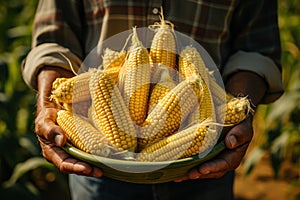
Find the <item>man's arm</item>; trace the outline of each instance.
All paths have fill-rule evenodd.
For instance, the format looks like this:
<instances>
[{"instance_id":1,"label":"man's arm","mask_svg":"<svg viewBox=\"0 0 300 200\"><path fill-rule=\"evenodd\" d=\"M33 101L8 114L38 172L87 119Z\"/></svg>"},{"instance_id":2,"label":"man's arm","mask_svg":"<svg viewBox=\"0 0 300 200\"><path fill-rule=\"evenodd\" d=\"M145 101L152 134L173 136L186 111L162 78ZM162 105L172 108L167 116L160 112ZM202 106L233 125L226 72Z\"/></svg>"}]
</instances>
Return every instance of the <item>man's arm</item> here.
<instances>
[{"instance_id":1,"label":"man's arm","mask_svg":"<svg viewBox=\"0 0 300 200\"><path fill-rule=\"evenodd\" d=\"M66 173L74 173L80 175L98 177L102 176L102 172L99 168L93 167L90 165L81 161L75 159L65 152L61 147L65 145L66 141L66 137L63 131L56 123L57 113L59 109L55 103L48 100L51 93L52 83L57 77L71 77L74 75L68 71L61 68L53 67L43 67L43 70L39 72L38 77L38 89L37 112L37 116L35 122L35 130L37 134L42 150L43 155L45 159L54 164L61 172Z\"/></svg>"}]
</instances>

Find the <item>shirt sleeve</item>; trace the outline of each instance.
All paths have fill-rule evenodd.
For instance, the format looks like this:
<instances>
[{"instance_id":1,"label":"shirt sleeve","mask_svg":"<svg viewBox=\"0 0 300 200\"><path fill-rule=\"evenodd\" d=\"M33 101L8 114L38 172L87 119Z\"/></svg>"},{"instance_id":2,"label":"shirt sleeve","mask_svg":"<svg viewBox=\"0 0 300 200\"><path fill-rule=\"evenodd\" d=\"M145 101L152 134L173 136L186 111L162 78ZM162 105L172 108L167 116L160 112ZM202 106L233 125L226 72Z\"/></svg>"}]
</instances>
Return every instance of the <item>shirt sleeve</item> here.
<instances>
[{"instance_id":1,"label":"shirt sleeve","mask_svg":"<svg viewBox=\"0 0 300 200\"><path fill-rule=\"evenodd\" d=\"M280 38L277 17L277 0L245 0L240 2L237 11L233 17L231 28L234 40L232 41L233 47L232 51L233 53L229 58L222 71L222 75L225 83L230 76L230 75L239 71L250 71L256 73L264 78L268 86L268 90L262 102L263 103L271 103L280 97L284 90L281 77L282 68L281 65L281 53Z\"/></svg>"},{"instance_id":2,"label":"shirt sleeve","mask_svg":"<svg viewBox=\"0 0 300 200\"><path fill-rule=\"evenodd\" d=\"M81 1L73 1L41 0L39 2L35 17L32 36L32 46L31 50L22 64L22 73L24 81L33 89L37 89L37 75L40 69L44 66L53 66L65 68L70 70L70 66L67 61L70 60L74 69L79 69L83 54L82 35L82 14L80 10ZM61 8L68 8L67 12Z\"/></svg>"},{"instance_id":3,"label":"shirt sleeve","mask_svg":"<svg viewBox=\"0 0 300 200\"><path fill-rule=\"evenodd\" d=\"M31 50L22 64L22 75L25 83L33 89L37 90L37 76L40 70L45 66L50 66L63 68L71 71L71 66L74 71L78 71L81 65L81 59L73 53L67 48L65 48L55 43L45 43L35 47Z\"/></svg>"}]
</instances>

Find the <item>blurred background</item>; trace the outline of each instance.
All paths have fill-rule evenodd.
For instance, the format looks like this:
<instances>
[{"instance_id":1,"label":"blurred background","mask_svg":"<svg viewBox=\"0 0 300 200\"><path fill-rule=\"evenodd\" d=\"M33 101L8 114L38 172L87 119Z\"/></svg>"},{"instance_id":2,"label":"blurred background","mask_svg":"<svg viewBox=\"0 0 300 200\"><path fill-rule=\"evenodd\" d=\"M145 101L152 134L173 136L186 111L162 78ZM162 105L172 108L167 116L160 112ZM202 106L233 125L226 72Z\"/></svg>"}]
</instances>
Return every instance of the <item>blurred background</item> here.
<instances>
[{"instance_id":1,"label":"blurred background","mask_svg":"<svg viewBox=\"0 0 300 200\"><path fill-rule=\"evenodd\" d=\"M34 132L34 121L36 93L28 88L22 80L20 67L22 61L30 49L32 22L38 0L27 1L19 0L0 0L0 135L0 199L44 199L70 199L67 176L59 172L54 166L43 159L41 155L41 151ZM282 44L283 78L286 92L279 100L272 104L259 106L255 118L255 135L252 143L242 164L237 170L237 175L235 185L236 200L242 200L259 199L300 200L300 0L279 0L279 23L281 32Z\"/></svg>"}]
</instances>

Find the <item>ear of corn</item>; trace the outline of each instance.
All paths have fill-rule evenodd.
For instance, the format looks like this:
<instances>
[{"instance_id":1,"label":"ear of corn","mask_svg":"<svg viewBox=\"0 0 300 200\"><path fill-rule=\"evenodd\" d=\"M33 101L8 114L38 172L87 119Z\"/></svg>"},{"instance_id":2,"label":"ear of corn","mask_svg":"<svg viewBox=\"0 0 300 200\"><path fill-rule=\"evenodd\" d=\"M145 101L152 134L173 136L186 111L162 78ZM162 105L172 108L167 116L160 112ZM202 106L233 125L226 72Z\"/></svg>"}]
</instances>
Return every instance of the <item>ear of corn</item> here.
<instances>
[{"instance_id":1,"label":"ear of corn","mask_svg":"<svg viewBox=\"0 0 300 200\"><path fill-rule=\"evenodd\" d=\"M209 87L208 72L202 59L200 55L196 49L191 47L187 47L181 52L179 60L179 72L183 77L183 78L188 80L195 77L199 77L200 80L198 85L195 85L194 89L197 95L201 90L203 94L200 97L198 94L198 99L199 103L194 111L190 115L188 120L188 124L190 125L201 122L207 119L211 119L214 121L216 120L216 116L214 103L210 88ZM207 79L207 82L204 80Z\"/></svg>"},{"instance_id":2,"label":"ear of corn","mask_svg":"<svg viewBox=\"0 0 300 200\"><path fill-rule=\"evenodd\" d=\"M186 47L181 53L179 59L179 72L181 75L184 74L184 77L192 76L193 74L197 74L201 76L208 87L216 105L221 105L225 103L228 98L230 98L230 94L229 96L224 89L218 84L214 78L209 72L200 54L195 47Z\"/></svg>"},{"instance_id":3,"label":"ear of corn","mask_svg":"<svg viewBox=\"0 0 300 200\"><path fill-rule=\"evenodd\" d=\"M111 147L108 141L103 134L93 127L89 122L82 118L77 115L75 115L69 111L63 110L58 111L57 121L58 125L64 130L69 141L76 147L86 152L97 155L104 156L109 156L113 152Z\"/></svg>"},{"instance_id":4,"label":"ear of corn","mask_svg":"<svg viewBox=\"0 0 300 200\"><path fill-rule=\"evenodd\" d=\"M219 115L224 118L224 124L227 125L234 125L239 123L245 119L249 114L249 113L253 112L249 101L247 97L232 97L226 104L226 106L219 106L217 110L218 110Z\"/></svg>"},{"instance_id":5,"label":"ear of corn","mask_svg":"<svg viewBox=\"0 0 300 200\"><path fill-rule=\"evenodd\" d=\"M156 69L154 76L160 76L159 80L153 84L153 86L151 89L149 101L148 114L150 113L155 105L169 92L173 89L176 85L172 78L171 77L169 72L169 68L158 65L160 66L157 68Z\"/></svg>"},{"instance_id":6,"label":"ear of corn","mask_svg":"<svg viewBox=\"0 0 300 200\"><path fill-rule=\"evenodd\" d=\"M120 52L115 51L108 48L104 50L103 63L104 70L107 74L111 76L111 77L115 83L118 83L119 78L119 74L122 67L125 61L126 55L126 51L123 50Z\"/></svg>"},{"instance_id":7,"label":"ear of corn","mask_svg":"<svg viewBox=\"0 0 300 200\"><path fill-rule=\"evenodd\" d=\"M148 50L146 49L138 38L137 33L135 28L133 28L132 43L129 50L129 54L123 68L120 72L120 79L119 79L121 90L123 94L125 102L129 109L131 119L138 125L141 125L144 121L146 117L148 105L148 101L150 86L151 71L149 63L149 59Z\"/></svg>"},{"instance_id":8,"label":"ear of corn","mask_svg":"<svg viewBox=\"0 0 300 200\"><path fill-rule=\"evenodd\" d=\"M197 98L195 94L193 89L193 85L197 81L185 80L180 83L164 96L153 108L142 125L139 137L139 143L141 148L147 145L155 142L174 133L176 131L177 131L183 121L191 110L197 103Z\"/></svg>"},{"instance_id":9,"label":"ear of corn","mask_svg":"<svg viewBox=\"0 0 300 200\"><path fill-rule=\"evenodd\" d=\"M153 25L154 28L156 28L155 31L156 31L150 47L150 63L153 64L161 64L171 68L176 68L176 45L175 36L173 28L173 25L169 22L164 20L163 16L161 16L161 22Z\"/></svg>"},{"instance_id":10,"label":"ear of corn","mask_svg":"<svg viewBox=\"0 0 300 200\"><path fill-rule=\"evenodd\" d=\"M144 148L138 155L137 158L138 161L163 161L174 160L187 157L193 156L199 154L203 154L213 146L216 142L217 137L217 133L215 129L206 123L198 123L188 128L178 132Z\"/></svg>"},{"instance_id":11,"label":"ear of corn","mask_svg":"<svg viewBox=\"0 0 300 200\"><path fill-rule=\"evenodd\" d=\"M187 77L195 75L193 74L201 75L201 76L205 83L209 84L209 76L210 76L207 68L200 54L196 48L189 46L188 46L185 48L180 52L178 64L179 66L179 73L181 74L185 73L184 77Z\"/></svg>"},{"instance_id":12,"label":"ear of corn","mask_svg":"<svg viewBox=\"0 0 300 200\"><path fill-rule=\"evenodd\" d=\"M93 118L93 122L97 128L103 132L106 136L108 140L112 143L114 147L120 150L128 150L134 152L137 145L136 132L133 122L131 121L129 113L127 108L118 89L115 85L111 78L105 73L98 70L97 72L92 75L89 83L92 99L92 109L95 113L95 117Z\"/></svg>"},{"instance_id":13,"label":"ear of corn","mask_svg":"<svg viewBox=\"0 0 300 200\"><path fill-rule=\"evenodd\" d=\"M201 95L200 103L197 106L191 113L189 117L188 122L189 125L205 121L207 119L211 119L214 121L216 121L216 116L214 104L212 96L209 89L202 79L201 84L203 95Z\"/></svg>"},{"instance_id":14,"label":"ear of corn","mask_svg":"<svg viewBox=\"0 0 300 200\"><path fill-rule=\"evenodd\" d=\"M55 88L52 92L50 99L51 99L58 103L71 103L85 101L91 99L90 95L88 83L90 78L91 72L89 71L67 79L57 84L60 81L59 79L58 82L54 82L54 84L51 88Z\"/></svg>"}]
</instances>

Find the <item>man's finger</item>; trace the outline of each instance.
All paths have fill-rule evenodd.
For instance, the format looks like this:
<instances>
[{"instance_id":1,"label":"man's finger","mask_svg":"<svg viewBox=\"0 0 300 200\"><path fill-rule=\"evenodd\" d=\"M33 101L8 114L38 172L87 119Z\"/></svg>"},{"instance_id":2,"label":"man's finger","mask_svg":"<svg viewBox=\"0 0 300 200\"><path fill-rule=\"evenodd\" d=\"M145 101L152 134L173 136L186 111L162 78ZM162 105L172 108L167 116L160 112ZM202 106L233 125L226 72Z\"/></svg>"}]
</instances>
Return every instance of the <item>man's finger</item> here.
<instances>
[{"instance_id":1,"label":"man's finger","mask_svg":"<svg viewBox=\"0 0 300 200\"><path fill-rule=\"evenodd\" d=\"M86 163L73 158L62 149L59 147L50 145L42 144L41 144L42 146L43 154L44 158L50 162L51 162L62 172L67 174L72 173L76 173L74 174L89 176L98 177L102 176L102 172L101 170Z\"/></svg>"},{"instance_id":2,"label":"man's finger","mask_svg":"<svg viewBox=\"0 0 300 200\"><path fill-rule=\"evenodd\" d=\"M47 108L40 112L35 121L35 130L37 134L40 138L42 138L51 143L53 143L57 145L58 146L62 146L66 143L66 138L62 129L55 123L57 115L57 109L51 108Z\"/></svg>"},{"instance_id":3,"label":"man's finger","mask_svg":"<svg viewBox=\"0 0 300 200\"><path fill-rule=\"evenodd\" d=\"M239 124L233 127L227 134L225 139L225 143L227 148L232 149L236 148L250 142L252 139L253 135L252 120L249 118Z\"/></svg>"}]
</instances>

